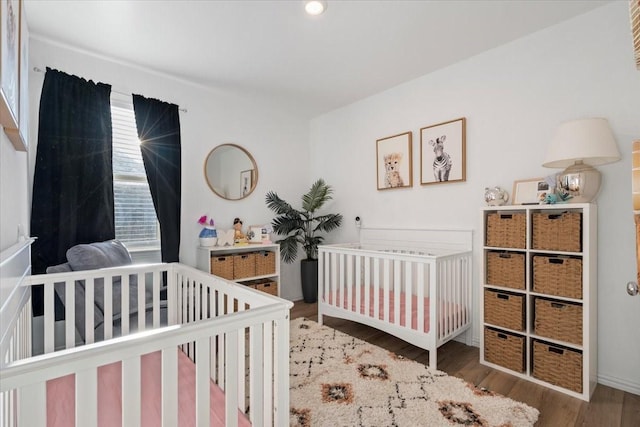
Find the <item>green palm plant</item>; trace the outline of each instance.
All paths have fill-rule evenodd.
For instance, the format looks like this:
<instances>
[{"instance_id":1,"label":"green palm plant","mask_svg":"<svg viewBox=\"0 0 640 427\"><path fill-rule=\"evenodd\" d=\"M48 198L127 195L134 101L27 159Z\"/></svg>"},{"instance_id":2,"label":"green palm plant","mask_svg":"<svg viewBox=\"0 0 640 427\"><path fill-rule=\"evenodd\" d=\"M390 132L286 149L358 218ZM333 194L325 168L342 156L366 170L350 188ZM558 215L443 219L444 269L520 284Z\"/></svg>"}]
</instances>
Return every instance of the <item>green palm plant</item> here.
<instances>
[{"instance_id":1,"label":"green palm plant","mask_svg":"<svg viewBox=\"0 0 640 427\"><path fill-rule=\"evenodd\" d=\"M343 218L341 214L334 214L316 215L316 213L327 201L332 199L332 188L322 179L318 179L311 187L309 191L302 196L302 210L298 210L282 199L275 192L269 191L266 196L267 207L274 211L278 216L271 223L276 234L288 236L276 242L280 244L282 260L288 263L294 262L297 257L298 244L302 245L308 260L316 260L318 255L318 246L324 241L324 237L316 234L320 232L329 232L340 227Z\"/></svg>"}]
</instances>

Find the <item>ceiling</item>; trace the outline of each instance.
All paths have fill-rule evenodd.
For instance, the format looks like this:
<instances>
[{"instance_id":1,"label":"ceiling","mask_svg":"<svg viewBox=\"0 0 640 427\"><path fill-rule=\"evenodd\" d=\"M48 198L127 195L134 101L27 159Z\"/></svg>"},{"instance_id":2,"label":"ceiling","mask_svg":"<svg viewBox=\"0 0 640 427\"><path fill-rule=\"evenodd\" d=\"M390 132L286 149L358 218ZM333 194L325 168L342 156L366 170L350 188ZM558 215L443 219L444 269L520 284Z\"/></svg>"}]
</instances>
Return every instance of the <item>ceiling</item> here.
<instances>
[{"instance_id":1,"label":"ceiling","mask_svg":"<svg viewBox=\"0 0 640 427\"><path fill-rule=\"evenodd\" d=\"M601 6L611 1L582 0L406 1L365 1L329 0L326 12L317 18L305 15L302 1L208 1L146 0L128 1L106 0L25 0L28 25L33 37L49 40L163 73L209 87L222 87L274 98L309 118L353 102Z\"/></svg>"}]
</instances>

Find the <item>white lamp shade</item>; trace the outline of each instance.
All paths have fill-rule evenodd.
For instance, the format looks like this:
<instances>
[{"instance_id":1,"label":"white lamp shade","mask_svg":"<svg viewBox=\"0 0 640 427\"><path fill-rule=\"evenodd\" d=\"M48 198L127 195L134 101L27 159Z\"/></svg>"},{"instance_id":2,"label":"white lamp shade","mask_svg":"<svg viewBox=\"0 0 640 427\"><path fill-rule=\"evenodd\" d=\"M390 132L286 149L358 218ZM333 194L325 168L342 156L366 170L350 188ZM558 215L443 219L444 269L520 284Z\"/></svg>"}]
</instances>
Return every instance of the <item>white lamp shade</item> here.
<instances>
[{"instance_id":1,"label":"white lamp shade","mask_svg":"<svg viewBox=\"0 0 640 427\"><path fill-rule=\"evenodd\" d=\"M621 157L612 131L607 120L603 118L589 118L565 122L558 127L549 146L543 166L553 168L565 168L579 161L592 166L610 163L620 160Z\"/></svg>"}]
</instances>

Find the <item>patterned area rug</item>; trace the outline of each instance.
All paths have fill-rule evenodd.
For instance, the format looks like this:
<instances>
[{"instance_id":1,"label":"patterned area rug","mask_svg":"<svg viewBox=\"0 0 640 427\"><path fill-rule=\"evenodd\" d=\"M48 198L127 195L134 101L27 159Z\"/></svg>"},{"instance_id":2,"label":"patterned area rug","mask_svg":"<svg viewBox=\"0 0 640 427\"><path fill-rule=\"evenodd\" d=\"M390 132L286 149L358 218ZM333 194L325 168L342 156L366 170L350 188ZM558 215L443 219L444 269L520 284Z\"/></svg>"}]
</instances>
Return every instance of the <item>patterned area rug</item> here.
<instances>
[{"instance_id":1,"label":"patterned area rug","mask_svg":"<svg viewBox=\"0 0 640 427\"><path fill-rule=\"evenodd\" d=\"M538 418L539 411L527 405L476 387L440 371L432 370L421 364L401 357L378 347L307 319L298 318L291 322L290 370L291 405L290 426L449 426L453 425L476 426L532 426Z\"/></svg>"}]
</instances>

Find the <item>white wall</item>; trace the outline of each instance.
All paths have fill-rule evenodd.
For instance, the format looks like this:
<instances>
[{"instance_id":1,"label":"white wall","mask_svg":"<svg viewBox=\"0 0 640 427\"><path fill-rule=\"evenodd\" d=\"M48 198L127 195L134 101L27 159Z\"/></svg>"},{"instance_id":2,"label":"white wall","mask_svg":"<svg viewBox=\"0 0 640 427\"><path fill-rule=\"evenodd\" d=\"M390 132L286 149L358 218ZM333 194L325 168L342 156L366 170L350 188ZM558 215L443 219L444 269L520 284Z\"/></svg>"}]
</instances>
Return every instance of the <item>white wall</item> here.
<instances>
[{"instance_id":1,"label":"white wall","mask_svg":"<svg viewBox=\"0 0 640 427\"><path fill-rule=\"evenodd\" d=\"M18 228L21 227L24 234L28 234L29 224L29 208L27 198L27 154L23 152L17 152L2 129L0 127L0 252L18 242Z\"/></svg>"},{"instance_id":2,"label":"white wall","mask_svg":"<svg viewBox=\"0 0 640 427\"><path fill-rule=\"evenodd\" d=\"M287 198L298 197L308 187L308 121L280 108L276 100L272 102L247 94L237 94L221 89L208 89L132 66L113 62L99 57L32 38L30 47L31 63L44 70L47 66L88 79L111 84L116 92L134 93L178 104L189 111L180 113L182 154L182 216L180 261L195 266L199 231L198 218L205 214L215 219L218 228L232 228L233 217L241 217L245 225L269 223L274 215L265 207L264 196L271 189ZM205 158L213 147L225 143L235 143L247 149L255 158L259 171L258 186L249 197L240 201L226 201L215 195L209 188L204 177ZM297 264L291 265L282 264L282 296L291 299L302 299ZM37 122L37 110L44 77L44 73L31 73L32 121ZM38 134L35 126L32 135ZM3 151L3 179L4 175L4 155Z\"/></svg>"},{"instance_id":3,"label":"white wall","mask_svg":"<svg viewBox=\"0 0 640 427\"><path fill-rule=\"evenodd\" d=\"M604 181L598 201L599 209L598 291L599 381L640 394L640 370L637 366L640 349L640 298L626 296L625 283L635 278L635 248L631 198L631 140L640 137L640 71L635 70L627 2L615 2L591 12L319 117L311 122L311 175L322 176L337 189L334 211L344 213L347 223L332 240L357 240L353 217L360 215L364 226L463 228L474 230L476 273L481 252L480 207L484 205L483 195L485 186L501 185L511 193L513 180L539 177L560 171L541 167L548 142L556 125L563 121L582 117L601 116L610 119L623 158L620 162L600 167ZM420 128L463 116L467 118L467 182L419 186ZM376 139L413 130L413 154L414 188L380 191L376 190ZM480 328L477 320L473 336L477 343ZM476 274L474 288L477 295L480 279Z\"/></svg>"}]
</instances>

